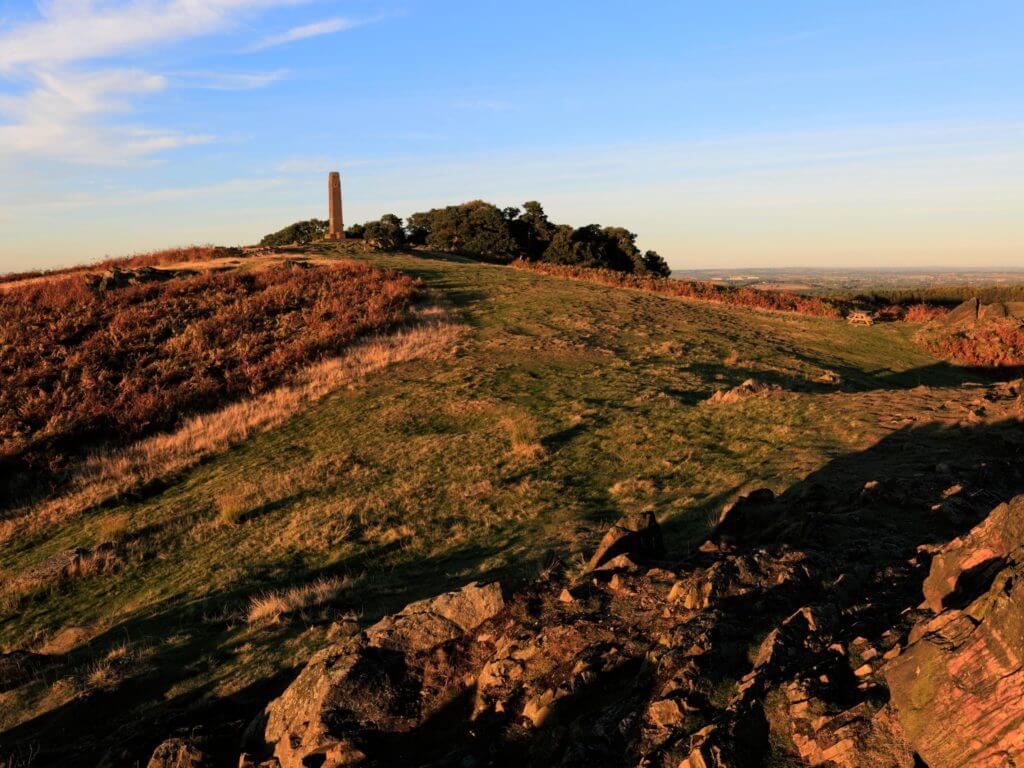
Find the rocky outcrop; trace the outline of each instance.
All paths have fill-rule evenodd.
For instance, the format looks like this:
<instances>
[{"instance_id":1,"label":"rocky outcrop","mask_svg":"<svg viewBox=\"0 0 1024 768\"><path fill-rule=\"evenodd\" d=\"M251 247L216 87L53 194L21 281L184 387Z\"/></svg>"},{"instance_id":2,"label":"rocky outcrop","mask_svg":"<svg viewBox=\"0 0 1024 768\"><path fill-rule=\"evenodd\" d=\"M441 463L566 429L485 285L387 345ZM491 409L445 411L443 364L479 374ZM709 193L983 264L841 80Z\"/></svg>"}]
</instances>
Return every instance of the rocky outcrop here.
<instances>
[{"instance_id":1,"label":"rocky outcrop","mask_svg":"<svg viewBox=\"0 0 1024 768\"><path fill-rule=\"evenodd\" d=\"M956 766L1002 767L1024 763L1024 551L1024 497L1000 506L986 520L961 539L954 540L935 556L925 587L926 604L937 614L924 619L910 631L908 647L887 666L885 675L899 720L907 737L930 768L952 768Z\"/></svg>"},{"instance_id":2,"label":"rocky outcrop","mask_svg":"<svg viewBox=\"0 0 1024 768\"><path fill-rule=\"evenodd\" d=\"M964 601L972 599L989 583L1006 562L1007 557L1024 545L1024 497L1018 497L1010 503L999 506L979 525L966 536L954 539L933 557L930 573L923 586L926 607L937 613L947 607L963 607Z\"/></svg>"},{"instance_id":3,"label":"rocky outcrop","mask_svg":"<svg viewBox=\"0 0 1024 768\"><path fill-rule=\"evenodd\" d=\"M197 743L190 739L184 738L171 738L160 744L155 750L148 763L146 768L207 768L211 765L206 754Z\"/></svg>"},{"instance_id":4,"label":"rocky outcrop","mask_svg":"<svg viewBox=\"0 0 1024 768\"><path fill-rule=\"evenodd\" d=\"M536 579L506 593L496 584L479 584L416 603L315 654L290 687L253 723L240 766L259 768L362 766L518 766L685 768L759 768L765 765L805 765L829 768L943 768L1024 764L1024 496L996 508L978 526L947 544L922 546L899 525L880 533L877 517L912 508L937 517L951 487L950 469L897 483L859 483L845 496L813 483L795 493L751 492L726 507L709 539L681 560L668 560L655 516L646 513L620 519L607 531L587 565L578 569L555 563ZM969 478L956 478L963 500L957 519L979 519L981 494Z\"/></svg>"},{"instance_id":5,"label":"rocky outcrop","mask_svg":"<svg viewBox=\"0 0 1024 768\"><path fill-rule=\"evenodd\" d=\"M195 273L178 270L159 269L147 266L135 268L121 268L116 266L102 273L87 275L87 284L94 290L103 292L134 285L163 281L178 276Z\"/></svg>"},{"instance_id":6,"label":"rocky outcrop","mask_svg":"<svg viewBox=\"0 0 1024 768\"><path fill-rule=\"evenodd\" d=\"M661 557L665 554L661 531L655 516L651 513L647 512L621 518L607 531L587 565L587 570L591 571L606 567L618 558L626 558L634 562L644 562Z\"/></svg>"},{"instance_id":7,"label":"rocky outcrop","mask_svg":"<svg viewBox=\"0 0 1024 768\"><path fill-rule=\"evenodd\" d=\"M317 653L284 694L269 705L257 728L283 768L304 768L309 765L336 766L353 764L364 760L383 735L409 733L456 696L463 686L436 686L435 679L450 672L451 649L445 648L500 612L505 604L499 584L471 584L459 591L409 605L397 615L383 619L352 640Z\"/></svg>"}]
</instances>

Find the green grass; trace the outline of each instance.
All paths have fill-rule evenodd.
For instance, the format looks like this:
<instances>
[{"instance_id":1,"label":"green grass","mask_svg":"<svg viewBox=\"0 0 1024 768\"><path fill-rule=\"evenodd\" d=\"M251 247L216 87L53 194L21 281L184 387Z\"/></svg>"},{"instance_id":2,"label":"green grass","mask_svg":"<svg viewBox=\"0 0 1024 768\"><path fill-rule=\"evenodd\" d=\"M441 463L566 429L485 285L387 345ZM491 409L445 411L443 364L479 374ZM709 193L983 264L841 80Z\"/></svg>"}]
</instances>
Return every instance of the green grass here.
<instances>
[{"instance_id":1,"label":"green grass","mask_svg":"<svg viewBox=\"0 0 1024 768\"><path fill-rule=\"evenodd\" d=\"M354 611L366 622L414 600L477 578L514 579L534 572L549 551L577 561L595 544L605 525L622 513L653 509L676 553L697 545L725 500L742 490L764 485L782 490L839 456L868 448L888 433L881 424L896 407L920 411L941 396L912 389L921 384L955 390L967 374L938 363L911 343L907 326L850 327L836 320L753 313L441 257L373 254L362 258L415 275L447 301L466 332L452 360L418 360L386 369L355 388L332 394L284 424L171 479L161 489L91 510L42 540L28 540L0 555L0 568L10 575L62 548L97 545L114 531L132 553L120 571L80 579L28 596L18 610L0 613L0 647L23 647L70 627L84 627L93 640L73 651L62 684L49 678L0 699L0 742L75 733L67 748L86 765L113 742L145 747L175 724L195 723L196 709L230 701L234 711L250 715L324 642L332 618ZM331 576L366 575L328 606L277 624L250 626L244 618L253 595ZM128 672L114 692L87 689L88 669L125 640L146 646L146 664ZM699 403L715 391L752 377L785 387L785 394L712 408ZM839 389L811 382L825 370L837 371L845 382Z\"/></svg>"}]
</instances>

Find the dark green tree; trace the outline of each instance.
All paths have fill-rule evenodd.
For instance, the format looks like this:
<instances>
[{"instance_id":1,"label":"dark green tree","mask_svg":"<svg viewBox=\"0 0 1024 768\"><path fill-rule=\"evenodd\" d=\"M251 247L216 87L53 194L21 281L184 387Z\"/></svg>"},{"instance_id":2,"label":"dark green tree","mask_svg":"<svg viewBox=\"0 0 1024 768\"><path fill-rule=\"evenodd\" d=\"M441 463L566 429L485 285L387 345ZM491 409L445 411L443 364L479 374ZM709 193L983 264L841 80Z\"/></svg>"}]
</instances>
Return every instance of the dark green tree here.
<instances>
[{"instance_id":1,"label":"dark green tree","mask_svg":"<svg viewBox=\"0 0 1024 768\"><path fill-rule=\"evenodd\" d=\"M368 243L384 250L394 250L401 247L405 244L405 232L402 225L402 220L394 214L386 214L377 221L369 222L365 225L364 238Z\"/></svg>"},{"instance_id":2,"label":"dark green tree","mask_svg":"<svg viewBox=\"0 0 1024 768\"><path fill-rule=\"evenodd\" d=\"M516 245L502 211L492 204L477 200L460 205L431 210L427 215L429 219L429 231L425 244L443 251L457 253L481 259L505 263L509 261L516 255Z\"/></svg>"},{"instance_id":3,"label":"dark green tree","mask_svg":"<svg viewBox=\"0 0 1024 768\"><path fill-rule=\"evenodd\" d=\"M543 259L548 262L592 268L602 268L625 272L634 272L635 264L632 257L622 249L618 233L602 229L599 225L591 224L574 230L564 226L558 227L550 244L544 253Z\"/></svg>"},{"instance_id":4,"label":"dark green tree","mask_svg":"<svg viewBox=\"0 0 1024 768\"><path fill-rule=\"evenodd\" d=\"M516 241L520 257L531 261L540 259L550 244L556 228L548 219L540 203L535 201L529 201L523 204L523 209L516 220L511 223L513 237Z\"/></svg>"},{"instance_id":5,"label":"dark green tree","mask_svg":"<svg viewBox=\"0 0 1024 768\"><path fill-rule=\"evenodd\" d=\"M406 238L408 243L414 245L425 245L430 232L430 224L433 212L420 212L410 215L406 222Z\"/></svg>"},{"instance_id":6,"label":"dark green tree","mask_svg":"<svg viewBox=\"0 0 1024 768\"><path fill-rule=\"evenodd\" d=\"M671 269L665 260L656 251L648 250L640 258L638 264L638 271L662 277L669 277L671 273Z\"/></svg>"},{"instance_id":7,"label":"dark green tree","mask_svg":"<svg viewBox=\"0 0 1024 768\"><path fill-rule=\"evenodd\" d=\"M311 218L310 220L296 222L276 232L267 235L261 239L260 245L270 247L281 247L291 245L305 245L322 239L326 236L328 228L328 221Z\"/></svg>"}]
</instances>

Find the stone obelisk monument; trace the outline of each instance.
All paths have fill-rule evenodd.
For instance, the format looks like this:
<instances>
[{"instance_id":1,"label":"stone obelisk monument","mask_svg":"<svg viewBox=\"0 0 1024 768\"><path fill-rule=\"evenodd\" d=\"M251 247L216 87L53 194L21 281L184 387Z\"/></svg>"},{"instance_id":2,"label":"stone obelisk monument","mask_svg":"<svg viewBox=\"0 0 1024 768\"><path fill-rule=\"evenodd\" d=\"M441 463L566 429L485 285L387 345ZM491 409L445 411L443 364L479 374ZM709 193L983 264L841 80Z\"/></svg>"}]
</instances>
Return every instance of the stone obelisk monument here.
<instances>
[{"instance_id":1,"label":"stone obelisk monument","mask_svg":"<svg viewBox=\"0 0 1024 768\"><path fill-rule=\"evenodd\" d=\"M326 239L331 240L345 240L342 204L340 173L336 172L330 172L328 178L329 227Z\"/></svg>"}]
</instances>

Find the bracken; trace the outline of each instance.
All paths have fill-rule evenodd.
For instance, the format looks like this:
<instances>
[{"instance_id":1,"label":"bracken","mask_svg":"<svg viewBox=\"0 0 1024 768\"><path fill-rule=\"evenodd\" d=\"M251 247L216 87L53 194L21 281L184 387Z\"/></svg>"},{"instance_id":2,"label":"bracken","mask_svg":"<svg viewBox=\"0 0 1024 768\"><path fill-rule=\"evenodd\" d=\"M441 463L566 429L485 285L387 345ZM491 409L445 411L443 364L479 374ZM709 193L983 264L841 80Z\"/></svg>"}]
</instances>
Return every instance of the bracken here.
<instances>
[{"instance_id":1,"label":"bracken","mask_svg":"<svg viewBox=\"0 0 1024 768\"><path fill-rule=\"evenodd\" d=\"M121 444L180 425L188 415L209 411L226 402L268 391L305 366L333 356L363 335L391 328L405 318L419 288L411 277L351 263L303 268L284 265L258 271L208 272L107 291L92 290L84 274L16 286L0 294L0 464L10 479L59 472L69 458L92 446Z\"/></svg>"}]
</instances>

